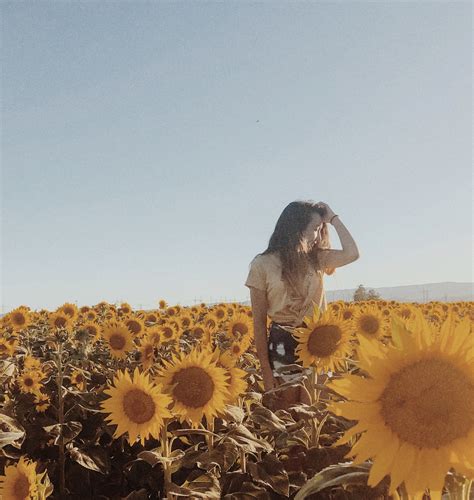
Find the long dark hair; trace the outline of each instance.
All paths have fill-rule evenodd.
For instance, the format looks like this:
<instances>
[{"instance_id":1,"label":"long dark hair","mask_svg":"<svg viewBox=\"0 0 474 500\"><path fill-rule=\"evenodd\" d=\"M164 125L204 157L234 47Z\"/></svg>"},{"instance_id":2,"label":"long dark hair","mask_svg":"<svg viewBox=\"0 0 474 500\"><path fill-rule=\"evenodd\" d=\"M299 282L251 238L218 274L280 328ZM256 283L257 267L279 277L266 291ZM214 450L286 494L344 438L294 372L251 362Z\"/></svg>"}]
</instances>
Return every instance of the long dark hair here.
<instances>
[{"instance_id":1,"label":"long dark hair","mask_svg":"<svg viewBox=\"0 0 474 500\"><path fill-rule=\"evenodd\" d=\"M290 203L285 207L277 221L276 225L266 250L258 255L278 253L282 266L282 277L289 288L300 294L298 286L310 266L316 271L321 270L320 262L318 255L321 249L331 248L329 237L329 231L327 223L323 223L320 232L320 236L314 245L310 248L306 246L303 234L315 212L324 217L325 208L310 200L306 201L298 200ZM331 276L335 272L335 268L322 270Z\"/></svg>"}]
</instances>

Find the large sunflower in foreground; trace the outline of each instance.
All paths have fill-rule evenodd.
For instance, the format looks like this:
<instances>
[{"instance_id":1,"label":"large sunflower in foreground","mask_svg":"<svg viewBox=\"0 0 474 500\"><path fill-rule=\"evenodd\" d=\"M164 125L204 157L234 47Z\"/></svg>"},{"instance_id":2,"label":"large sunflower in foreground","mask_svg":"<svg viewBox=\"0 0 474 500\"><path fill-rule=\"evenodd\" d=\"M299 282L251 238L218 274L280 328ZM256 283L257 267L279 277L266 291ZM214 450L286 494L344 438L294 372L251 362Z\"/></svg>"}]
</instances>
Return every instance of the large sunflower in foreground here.
<instances>
[{"instance_id":1,"label":"large sunflower in foreground","mask_svg":"<svg viewBox=\"0 0 474 500\"><path fill-rule=\"evenodd\" d=\"M335 371L339 368L343 369L346 359L349 358L353 348L352 344L351 323L341 319L334 313L330 309L321 314L320 309L316 306L312 317L305 317L304 322L306 327L295 328L293 335L298 342L295 352L304 367L308 367L313 366L322 371L329 370Z\"/></svg>"},{"instance_id":2,"label":"large sunflower in foreground","mask_svg":"<svg viewBox=\"0 0 474 500\"><path fill-rule=\"evenodd\" d=\"M355 456L354 463L358 464L369 458L374 459L367 485L374 486L386 475L390 475L391 482L389 494L393 494L398 486L404 481L408 494L421 499L425 489L429 488L432 500L440 499L446 474L451 467L470 478L474 478L474 337L467 317L457 324L449 318L440 328L440 335L436 339L423 316L416 323L419 327L409 330L398 316L392 316L392 345L387 346L361 338L359 351L360 369L369 374L367 378L349 374L340 379L330 382L328 386L350 401L330 403L329 409L336 414L359 422L346 432L336 445L348 442L356 434L363 433L347 456Z\"/></svg>"},{"instance_id":3,"label":"large sunflower in foreground","mask_svg":"<svg viewBox=\"0 0 474 500\"><path fill-rule=\"evenodd\" d=\"M102 328L102 336L112 355L116 358L125 358L128 352L134 349L133 335L126 325L123 323L115 321L111 321Z\"/></svg>"},{"instance_id":4,"label":"large sunflower in foreground","mask_svg":"<svg viewBox=\"0 0 474 500\"><path fill-rule=\"evenodd\" d=\"M188 420L193 427L198 427L204 414L208 421L224 408L229 395L226 370L218 366L213 359L213 352L206 350L202 350L195 348L188 354L181 357L174 356L171 362L165 361L159 381L163 384L164 389L173 399L172 411L179 417L181 422Z\"/></svg>"},{"instance_id":5,"label":"large sunflower in foreground","mask_svg":"<svg viewBox=\"0 0 474 500\"><path fill-rule=\"evenodd\" d=\"M23 455L16 464L5 467L4 475L0 475L0 498L6 500L25 500L29 499L42 500L48 497L52 493L53 489L45 470L42 474L36 474L36 462L31 461Z\"/></svg>"},{"instance_id":6,"label":"large sunflower in foreground","mask_svg":"<svg viewBox=\"0 0 474 500\"><path fill-rule=\"evenodd\" d=\"M151 383L148 375L140 372L136 366L132 379L128 372L118 371L114 377L113 386L103 391L111 397L101 403L101 412L111 414L105 419L118 426L113 436L117 438L127 432L129 444L133 445L138 436L143 446L146 438L150 436L158 438L163 424L163 419L173 417L167 408L172 401L170 397L162 392L162 387Z\"/></svg>"}]
</instances>

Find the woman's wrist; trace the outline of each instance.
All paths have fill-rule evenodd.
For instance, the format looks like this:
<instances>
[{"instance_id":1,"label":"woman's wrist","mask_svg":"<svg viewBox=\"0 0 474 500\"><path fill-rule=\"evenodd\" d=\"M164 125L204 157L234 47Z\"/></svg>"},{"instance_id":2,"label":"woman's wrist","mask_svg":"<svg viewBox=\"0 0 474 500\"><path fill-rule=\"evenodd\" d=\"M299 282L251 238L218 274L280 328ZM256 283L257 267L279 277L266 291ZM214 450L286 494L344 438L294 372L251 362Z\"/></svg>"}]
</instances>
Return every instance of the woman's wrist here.
<instances>
[{"instance_id":1,"label":"woman's wrist","mask_svg":"<svg viewBox=\"0 0 474 500\"><path fill-rule=\"evenodd\" d=\"M331 218L329 222L331 224L333 224L333 220L337 217L340 217L336 214L334 214Z\"/></svg>"}]
</instances>

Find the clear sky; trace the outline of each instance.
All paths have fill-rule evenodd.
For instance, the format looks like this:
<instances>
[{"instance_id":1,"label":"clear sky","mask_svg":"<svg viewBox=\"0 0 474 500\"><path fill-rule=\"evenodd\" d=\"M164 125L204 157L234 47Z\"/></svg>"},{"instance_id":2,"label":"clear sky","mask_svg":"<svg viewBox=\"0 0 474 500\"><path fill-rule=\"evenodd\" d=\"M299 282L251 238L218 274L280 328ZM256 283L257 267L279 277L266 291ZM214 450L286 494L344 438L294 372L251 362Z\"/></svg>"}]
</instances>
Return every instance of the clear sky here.
<instances>
[{"instance_id":1,"label":"clear sky","mask_svg":"<svg viewBox=\"0 0 474 500\"><path fill-rule=\"evenodd\" d=\"M22 304L51 310L68 301L81 305L125 300L135 307L156 307L159 298L184 305L197 301L246 300L250 293L244 285L251 259L265 249L278 217L285 206L296 198L327 202L354 236L361 258L326 279L326 289L391 286L449 281L472 282L472 95L472 7L470 2L62 2L2 2L2 297L3 313ZM331 227L332 248L341 248L335 229Z\"/></svg>"}]
</instances>

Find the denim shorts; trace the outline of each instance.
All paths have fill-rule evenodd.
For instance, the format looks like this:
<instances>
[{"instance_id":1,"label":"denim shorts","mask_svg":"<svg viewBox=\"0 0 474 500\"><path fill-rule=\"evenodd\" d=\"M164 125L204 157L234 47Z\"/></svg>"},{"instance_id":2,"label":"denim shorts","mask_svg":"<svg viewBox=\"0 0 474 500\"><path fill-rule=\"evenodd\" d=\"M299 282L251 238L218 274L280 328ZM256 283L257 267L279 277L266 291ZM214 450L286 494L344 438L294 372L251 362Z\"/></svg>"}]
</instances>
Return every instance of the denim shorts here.
<instances>
[{"instance_id":1,"label":"denim shorts","mask_svg":"<svg viewBox=\"0 0 474 500\"><path fill-rule=\"evenodd\" d=\"M300 372L288 373L283 374L278 372L277 369L286 365L295 364L301 365L295 352L298 341L291 335L295 327L282 325L272 321L269 328L268 345L268 354L270 366L274 375L280 377L286 381L297 378ZM303 323L302 325L298 325L298 327L307 326Z\"/></svg>"}]
</instances>

